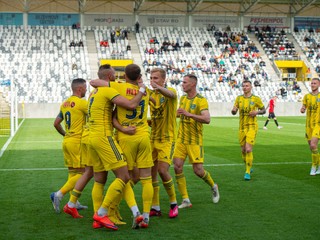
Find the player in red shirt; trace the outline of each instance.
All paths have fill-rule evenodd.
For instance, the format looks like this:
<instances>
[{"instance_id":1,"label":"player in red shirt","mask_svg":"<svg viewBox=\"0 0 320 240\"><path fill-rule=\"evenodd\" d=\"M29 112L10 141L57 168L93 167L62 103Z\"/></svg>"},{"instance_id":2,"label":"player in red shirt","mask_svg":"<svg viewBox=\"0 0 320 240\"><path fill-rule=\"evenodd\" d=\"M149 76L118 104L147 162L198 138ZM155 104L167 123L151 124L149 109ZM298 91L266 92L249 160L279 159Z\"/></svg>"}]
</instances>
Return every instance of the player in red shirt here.
<instances>
[{"instance_id":1,"label":"player in red shirt","mask_svg":"<svg viewBox=\"0 0 320 240\"><path fill-rule=\"evenodd\" d=\"M273 119L278 129L280 129L283 127L278 124L274 111L275 105L275 104L277 97L278 96L275 96L271 99L270 100L268 106L265 108L268 109L269 107L269 112L268 119L267 119L263 128L265 130L267 130L267 126L271 118L272 119Z\"/></svg>"}]
</instances>

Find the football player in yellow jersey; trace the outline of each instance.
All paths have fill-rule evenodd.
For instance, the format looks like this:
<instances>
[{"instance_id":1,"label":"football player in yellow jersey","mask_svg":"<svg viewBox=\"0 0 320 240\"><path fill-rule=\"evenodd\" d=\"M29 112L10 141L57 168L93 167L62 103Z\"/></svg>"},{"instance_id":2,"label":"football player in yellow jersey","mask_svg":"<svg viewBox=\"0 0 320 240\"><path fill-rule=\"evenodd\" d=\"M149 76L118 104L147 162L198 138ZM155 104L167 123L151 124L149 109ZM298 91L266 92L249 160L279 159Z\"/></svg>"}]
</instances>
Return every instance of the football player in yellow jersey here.
<instances>
[{"instance_id":1,"label":"football player in yellow jersey","mask_svg":"<svg viewBox=\"0 0 320 240\"><path fill-rule=\"evenodd\" d=\"M316 174L320 174L320 167L318 147L319 134L320 126L319 128L320 114L320 100L319 91L320 81L318 77L316 77L311 79L311 93L306 94L303 99L303 104L300 110L303 114L307 109L306 126L306 137L312 154L312 164L310 174L311 176L315 176Z\"/></svg>"},{"instance_id":2,"label":"football player in yellow jersey","mask_svg":"<svg viewBox=\"0 0 320 240\"><path fill-rule=\"evenodd\" d=\"M135 135L129 135L121 131L117 131L117 137L120 147L126 150L124 154L128 163L128 167L131 177L136 177L132 175L135 166L139 169L139 177L142 184L143 215L143 221L137 225L133 224L133 228L141 227L143 228L147 228L149 224L149 213L151 206L153 194L151 171L153 164L151 152L151 147L149 133L149 129L147 121L147 115L150 96L148 92L141 100L138 107L131 111L117 105L117 112L116 116L118 121L122 128L126 128L131 126L135 127ZM119 93L129 99L132 99L137 93L139 89L138 82L141 78L141 70L139 66L135 64L128 64L125 69L125 75L126 83L111 83L110 87L114 88L119 91Z\"/></svg>"},{"instance_id":3,"label":"football player in yellow jersey","mask_svg":"<svg viewBox=\"0 0 320 240\"><path fill-rule=\"evenodd\" d=\"M252 94L252 84L249 80L244 80L242 84L243 95L238 96L235 101L234 106L231 112L234 116L239 110L239 140L242 152L242 158L246 165L246 171L244 177L247 181L251 179L251 170L253 159L253 155L252 151L258 129L258 126L256 116L259 114L264 114L266 111L264 106L260 98Z\"/></svg>"},{"instance_id":4,"label":"football player in yellow jersey","mask_svg":"<svg viewBox=\"0 0 320 240\"><path fill-rule=\"evenodd\" d=\"M64 136L63 145L63 149L65 166L68 167L68 180L62 187L59 191L51 193L51 198L52 202L55 212L60 213L60 203L62 199L65 194L73 189L77 181L82 175L84 171L84 167L81 163L80 157L81 153L81 139L83 128L85 122L87 111L87 102L85 99L81 99L85 96L87 88L86 81L83 79L73 79L71 86L72 92L72 96L71 96L61 104L60 111L54 122L54 126L59 133ZM64 129L61 124L64 120Z\"/></svg>"},{"instance_id":5,"label":"football player in yellow jersey","mask_svg":"<svg viewBox=\"0 0 320 240\"><path fill-rule=\"evenodd\" d=\"M155 102L150 102L151 128L151 141L152 153L154 164L152 168L152 179L154 191L152 206L150 212L150 216L161 216L159 194L160 186L157 178L158 172L162 180L165 189L169 197L170 205L169 217L174 218L178 216L178 209L175 190L174 183L170 174L169 168L172 163L173 150L176 136L176 124L177 94L175 89L165 87L166 73L164 69L158 68L153 68L151 71L151 85L153 89L151 95Z\"/></svg>"},{"instance_id":6,"label":"football player in yellow jersey","mask_svg":"<svg viewBox=\"0 0 320 240\"><path fill-rule=\"evenodd\" d=\"M63 208L64 212L70 215L75 218L82 218L82 217L77 210L81 209L81 205L79 204L78 199L81 195L83 190L87 184L93 176L93 166L92 159L89 153L89 129L88 124L84 127L83 133L81 139L81 162L85 167L84 173L81 177L77 182L74 188L71 193L69 201ZM99 66L98 75L99 79L103 79L109 83L109 81L114 81L115 78L110 65L108 64ZM118 220L113 213L109 211L109 215L110 220L116 224L124 224L124 222ZM94 201L94 212L96 212L100 206L102 202L102 196L98 201ZM94 185L94 192L101 190L101 193L95 194L93 195L98 195L103 196L103 188L102 190L98 187L96 182ZM102 225L94 221L93 228L98 228L102 227ZM107 174L109 172L105 172L105 177L104 182L106 182Z\"/></svg>"},{"instance_id":7,"label":"football player in yellow jersey","mask_svg":"<svg viewBox=\"0 0 320 240\"><path fill-rule=\"evenodd\" d=\"M209 124L211 120L207 101L204 97L197 93L197 78L194 74L189 74L184 76L182 84L183 91L187 94L181 97L177 114L180 118L178 134L173 157L175 175L179 191L183 199L182 203L178 208L186 208L192 206L188 195L185 176L183 172L183 168L187 155L193 167L194 173L210 186L212 193L212 201L217 204L220 198L218 186L213 180L209 172L206 171L203 166L204 159L203 138L203 124Z\"/></svg>"},{"instance_id":8,"label":"football player in yellow jersey","mask_svg":"<svg viewBox=\"0 0 320 240\"><path fill-rule=\"evenodd\" d=\"M89 152L93 159L95 184L99 185L103 189L105 182L106 171L112 170L116 176L116 178L111 184L108 189L104 199L101 205L93 217L94 221L98 222L106 228L117 230L117 227L108 219L108 209L113 204L117 206L121 199L123 191L127 186L131 186L127 184L130 178L128 171L127 164L123 156L123 153L120 147L113 137L112 114L114 104L129 109L134 110L139 104L145 93L145 88L141 86L138 90L135 97L129 100L121 96L115 89L106 87L97 87L91 94L88 101L89 129L89 143L90 145ZM115 74L114 69L110 67L110 73ZM137 221L141 222L143 219L141 215ZM96 195L93 188L93 197Z\"/></svg>"}]
</instances>

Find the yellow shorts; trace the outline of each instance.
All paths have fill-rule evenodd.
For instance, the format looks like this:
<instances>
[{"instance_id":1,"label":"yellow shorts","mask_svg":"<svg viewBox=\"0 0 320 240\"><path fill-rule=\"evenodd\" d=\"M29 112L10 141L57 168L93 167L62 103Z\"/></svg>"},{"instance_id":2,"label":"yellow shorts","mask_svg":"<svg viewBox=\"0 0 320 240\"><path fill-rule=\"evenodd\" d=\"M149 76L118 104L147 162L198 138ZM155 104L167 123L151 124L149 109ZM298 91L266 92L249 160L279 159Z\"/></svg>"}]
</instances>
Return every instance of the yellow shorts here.
<instances>
[{"instance_id":1,"label":"yellow shorts","mask_svg":"<svg viewBox=\"0 0 320 240\"><path fill-rule=\"evenodd\" d=\"M83 143L82 141L81 146L81 163L82 165L91 167L93 166L92 157L90 155L89 148L89 144Z\"/></svg>"},{"instance_id":2,"label":"yellow shorts","mask_svg":"<svg viewBox=\"0 0 320 240\"><path fill-rule=\"evenodd\" d=\"M175 143L173 142L167 142L153 141L152 143L151 141L152 157L154 161L157 160L159 161L168 163L170 166L172 163L172 159Z\"/></svg>"},{"instance_id":3,"label":"yellow shorts","mask_svg":"<svg viewBox=\"0 0 320 240\"><path fill-rule=\"evenodd\" d=\"M98 172L107 171L120 168L127 165L126 161L125 161L123 153L118 143L114 140L112 136L99 136L95 135L89 139L89 154L92 158L94 172Z\"/></svg>"},{"instance_id":4,"label":"yellow shorts","mask_svg":"<svg viewBox=\"0 0 320 240\"><path fill-rule=\"evenodd\" d=\"M188 155L189 161L189 163L193 164L196 163L203 163L204 161L204 150L203 146L197 145L187 145L179 142L177 143L176 143L174 151L173 158L177 158L185 160Z\"/></svg>"},{"instance_id":5,"label":"yellow shorts","mask_svg":"<svg viewBox=\"0 0 320 240\"><path fill-rule=\"evenodd\" d=\"M153 166L153 162L152 158L151 149L150 139L148 135L144 136L136 136L132 135L120 140L119 143L122 149L126 149L124 154L128 165L128 170L133 170L134 167L141 168L149 168Z\"/></svg>"},{"instance_id":6,"label":"yellow shorts","mask_svg":"<svg viewBox=\"0 0 320 240\"><path fill-rule=\"evenodd\" d=\"M239 140L240 146L244 146L246 142L254 146L257 133L257 129L250 128L252 129L248 129L240 130L239 133Z\"/></svg>"},{"instance_id":7,"label":"yellow shorts","mask_svg":"<svg viewBox=\"0 0 320 240\"><path fill-rule=\"evenodd\" d=\"M85 167L81 164L81 145L79 140L79 142L63 141L63 149L64 159L64 163L66 167L77 168L81 168Z\"/></svg>"},{"instance_id":8,"label":"yellow shorts","mask_svg":"<svg viewBox=\"0 0 320 240\"><path fill-rule=\"evenodd\" d=\"M308 141L310 141L312 137L313 138L319 138L320 134L319 136L320 127L318 126L316 126L312 128L307 127L306 130L306 137Z\"/></svg>"}]
</instances>

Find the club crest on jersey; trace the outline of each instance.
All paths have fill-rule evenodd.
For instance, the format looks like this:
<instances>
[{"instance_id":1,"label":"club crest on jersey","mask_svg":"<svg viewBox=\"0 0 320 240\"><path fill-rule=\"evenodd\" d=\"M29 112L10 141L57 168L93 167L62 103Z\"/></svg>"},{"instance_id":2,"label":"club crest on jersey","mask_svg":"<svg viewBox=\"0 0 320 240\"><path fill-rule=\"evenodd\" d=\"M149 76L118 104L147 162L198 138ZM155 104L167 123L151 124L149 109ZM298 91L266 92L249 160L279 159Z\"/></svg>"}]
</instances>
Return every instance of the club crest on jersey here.
<instances>
[{"instance_id":1,"label":"club crest on jersey","mask_svg":"<svg viewBox=\"0 0 320 240\"><path fill-rule=\"evenodd\" d=\"M251 100L250 105L254 105L254 102L252 101Z\"/></svg>"},{"instance_id":2,"label":"club crest on jersey","mask_svg":"<svg viewBox=\"0 0 320 240\"><path fill-rule=\"evenodd\" d=\"M160 98L160 103L163 103L165 100L165 98L163 97Z\"/></svg>"},{"instance_id":3,"label":"club crest on jersey","mask_svg":"<svg viewBox=\"0 0 320 240\"><path fill-rule=\"evenodd\" d=\"M190 107L190 109L195 109L196 108L196 104L191 104Z\"/></svg>"}]
</instances>

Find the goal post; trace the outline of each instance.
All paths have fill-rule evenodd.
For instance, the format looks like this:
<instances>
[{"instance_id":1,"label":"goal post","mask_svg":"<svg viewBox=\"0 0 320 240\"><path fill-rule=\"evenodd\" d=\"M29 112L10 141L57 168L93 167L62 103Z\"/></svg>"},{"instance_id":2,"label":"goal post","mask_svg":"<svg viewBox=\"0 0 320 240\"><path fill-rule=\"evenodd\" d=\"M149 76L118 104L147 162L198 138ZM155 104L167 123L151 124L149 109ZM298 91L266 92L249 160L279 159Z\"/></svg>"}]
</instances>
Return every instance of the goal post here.
<instances>
[{"instance_id":1,"label":"goal post","mask_svg":"<svg viewBox=\"0 0 320 240\"><path fill-rule=\"evenodd\" d=\"M0 80L0 135L3 136L14 136L18 128L18 106L17 93L15 87L14 81L8 80Z\"/></svg>"}]
</instances>

